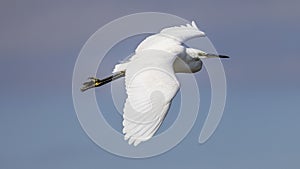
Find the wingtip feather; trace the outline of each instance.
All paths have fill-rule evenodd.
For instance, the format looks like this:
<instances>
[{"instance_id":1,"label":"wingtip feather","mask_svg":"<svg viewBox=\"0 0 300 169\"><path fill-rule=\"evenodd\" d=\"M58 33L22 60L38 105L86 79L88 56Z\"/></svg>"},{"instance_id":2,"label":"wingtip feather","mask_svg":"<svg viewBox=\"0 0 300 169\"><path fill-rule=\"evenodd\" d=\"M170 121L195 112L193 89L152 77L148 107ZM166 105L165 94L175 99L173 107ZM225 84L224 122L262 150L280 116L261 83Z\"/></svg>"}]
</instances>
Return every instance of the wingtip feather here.
<instances>
[{"instance_id":1,"label":"wingtip feather","mask_svg":"<svg viewBox=\"0 0 300 169\"><path fill-rule=\"evenodd\" d=\"M196 25L195 21L192 21L191 23L193 27L198 29L197 25Z\"/></svg>"}]
</instances>

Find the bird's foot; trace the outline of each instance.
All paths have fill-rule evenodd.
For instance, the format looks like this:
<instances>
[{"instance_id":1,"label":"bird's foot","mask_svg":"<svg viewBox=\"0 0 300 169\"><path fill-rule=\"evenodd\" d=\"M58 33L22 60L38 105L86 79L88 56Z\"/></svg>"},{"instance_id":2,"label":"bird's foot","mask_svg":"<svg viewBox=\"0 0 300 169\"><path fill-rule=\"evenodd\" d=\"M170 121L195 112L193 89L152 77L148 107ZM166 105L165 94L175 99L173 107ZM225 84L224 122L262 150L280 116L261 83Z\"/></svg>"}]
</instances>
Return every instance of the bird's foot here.
<instances>
[{"instance_id":1,"label":"bird's foot","mask_svg":"<svg viewBox=\"0 0 300 169\"><path fill-rule=\"evenodd\" d=\"M88 79L91 81L85 82L83 83L83 87L81 89L82 92L95 87L99 86L101 84L101 80L94 77L89 77Z\"/></svg>"}]
</instances>

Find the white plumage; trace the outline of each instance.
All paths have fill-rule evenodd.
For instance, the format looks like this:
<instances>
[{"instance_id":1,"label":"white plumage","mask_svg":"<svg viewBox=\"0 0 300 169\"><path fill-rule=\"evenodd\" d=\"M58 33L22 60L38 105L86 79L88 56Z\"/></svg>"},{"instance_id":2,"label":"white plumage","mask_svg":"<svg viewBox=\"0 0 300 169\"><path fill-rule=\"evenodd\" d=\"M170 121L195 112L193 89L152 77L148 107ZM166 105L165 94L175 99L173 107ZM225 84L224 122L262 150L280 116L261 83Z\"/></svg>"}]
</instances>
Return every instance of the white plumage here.
<instances>
[{"instance_id":1,"label":"white plumage","mask_svg":"<svg viewBox=\"0 0 300 169\"><path fill-rule=\"evenodd\" d=\"M127 61L116 65L113 71L113 75L104 79L90 78L91 82L85 82L83 87L80 89L83 91L106 84L115 79L125 76L126 92L128 96L124 105L123 122L123 130L125 140L128 140L129 144L137 145L142 142L150 139L159 128L167 113L171 102L178 90L180 85L176 78L175 73L193 73L201 70L202 66L202 62L201 59L210 58L228 58L228 56L205 53L199 49L189 48L183 43L186 41L193 38L206 36L204 32L200 31L194 21L190 24L182 25L163 29L162 31L154 35L148 37L139 44L135 51L134 55L130 57Z\"/></svg>"},{"instance_id":2,"label":"white plumage","mask_svg":"<svg viewBox=\"0 0 300 169\"><path fill-rule=\"evenodd\" d=\"M127 62L116 65L113 73L122 71L126 71L125 78L126 92L128 96L124 107L123 122L123 130L125 140L128 140L129 144L137 145L141 142L150 139L158 129L167 113L171 101L177 92L180 85L175 76L175 72L193 72L195 69L200 70L202 64L198 57L197 53L190 55L186 52L186 48L181 44L185 41L197 37L205 36L205 34L197 28L195 22L191 22L193 23L182 26L177 26L163 29L160 33L148 37L143 41L142 41L136 49L134 54ZM186 66L179 58L186 61L189 64L189 60L193 62L198 61L195 65ZM176 65L174 69L173 64Z\"/></svg>"}]
</instances>

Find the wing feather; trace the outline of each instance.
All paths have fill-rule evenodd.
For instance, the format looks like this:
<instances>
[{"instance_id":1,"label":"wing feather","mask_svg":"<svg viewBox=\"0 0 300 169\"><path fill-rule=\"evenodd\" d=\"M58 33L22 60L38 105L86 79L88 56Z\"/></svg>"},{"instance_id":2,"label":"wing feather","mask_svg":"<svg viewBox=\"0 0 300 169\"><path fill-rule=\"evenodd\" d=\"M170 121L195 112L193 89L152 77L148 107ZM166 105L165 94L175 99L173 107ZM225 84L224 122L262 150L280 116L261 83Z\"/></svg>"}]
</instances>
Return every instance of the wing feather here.
<instances>
[{"instance_id":1,"label":"wing feather","mask_svg":"<svg viewBox=\"0 0 300 169\"><path fill-rule=\"evenodd\" d=\"M179 84L175 76L173 68L173 63L176 57L169 53L153 50L146 50L146 51L138 53L139 57L131 61L126 70L125 80L126 90L128 97L126 100L124 107L123 122L123 133L125 134L124 138L130 144L136 145L151 138L159 128L163 120L167 113L171 101L179 89ZM155 60L157 62L149 62L148 59Z\"/></svg>"},{"instance_id":2,"label":"wing feather","mask_svg":"<svg viewBox=\"0 0 300 169\"><path fill-rule=\"evenodd\" d=\"M205 36L205 33L199 30L199 29L194 21L191 22L193 23L184 25L171 27L163 29L160 33L161 34L168 37L176 40L182 42L184 42L190 39L198 37L202 37Z\"/></svg>"}]
</instances>

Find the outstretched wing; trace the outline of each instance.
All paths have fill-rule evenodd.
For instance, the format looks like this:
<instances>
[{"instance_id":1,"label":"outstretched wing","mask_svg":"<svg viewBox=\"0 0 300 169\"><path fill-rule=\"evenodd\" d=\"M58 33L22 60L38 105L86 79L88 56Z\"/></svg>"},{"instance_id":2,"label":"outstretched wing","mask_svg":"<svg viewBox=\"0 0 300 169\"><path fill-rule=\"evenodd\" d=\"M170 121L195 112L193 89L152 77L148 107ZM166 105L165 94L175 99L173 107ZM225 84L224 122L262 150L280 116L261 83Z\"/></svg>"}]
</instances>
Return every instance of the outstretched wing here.
<instances>
[{"instance_id":1,"label":"outstretched wing","mask_svg":"<svg viewBox=\"0 0 300 169\"><path fill-rule=\"evenodd\" d=\"M155 50L146 50L137 54L139 56L128 64L126 71L125 80L126 90L128 97L125 102L123 118L123 130L125 140L128 140L129 144L137 145L141 142L150 139L159 128L168 110L171 101L179 89L179 84L175 76L173 68L173 63L175 58L171 53Z\"/></svg>"},{"instance_id":2,"label":"outstretched wing","mask_svg":"<svg viewBox=\"0 0 300 169\"><path fill-rule=\"evenodd\" d=\"M171 27L163 29L158 33L148 37L138 45L135 51L135 53L137 53L141 51L146 50L152 49L161 50L177 53L181 50L182 45L181 43L193 38L206 36L205 35L205 33L199 30L197 26L194 21L191 22L193 23L184 25ZM132 55L128 61L124 63L117 64L114 69L113 73L126 70L128 63L135 59L140 55Z\"/></svg>"},{"instance_id":3,"label":"outstretched wing","mask_svg":"<svg viewBox=\"0 0 300 169\"><path fill-rule=\"evenodd\" d=\"M193 20L191 24L182 25L180 26L176 26L168 28L163 29L160 33L160 34L176 40L182 42L186 41L190 39L198 37L202 37L205 36L205 33L199 30L197 26Z\"/></svg>"}]
</instances>

